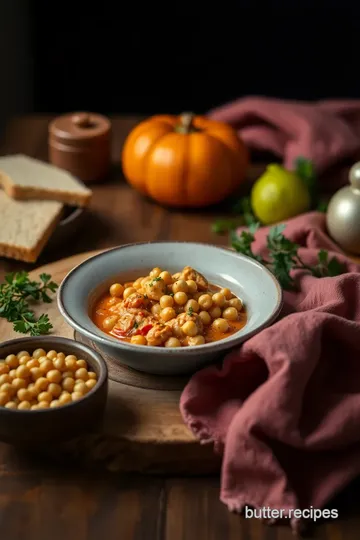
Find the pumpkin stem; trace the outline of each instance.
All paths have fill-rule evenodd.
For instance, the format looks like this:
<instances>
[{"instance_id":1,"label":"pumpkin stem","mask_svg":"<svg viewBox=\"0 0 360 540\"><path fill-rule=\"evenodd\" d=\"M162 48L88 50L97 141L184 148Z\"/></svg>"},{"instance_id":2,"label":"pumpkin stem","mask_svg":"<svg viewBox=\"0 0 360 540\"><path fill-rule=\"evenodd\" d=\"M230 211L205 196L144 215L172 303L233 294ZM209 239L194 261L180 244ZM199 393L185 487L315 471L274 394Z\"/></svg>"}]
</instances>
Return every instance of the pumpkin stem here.
<instances>
[{"instance_id":1,"label":"pumpkin stem","mask_svg":"<svg viewBox=\"0 0 360 540\"><path fill-rule=\"evenodd\" d=\"M190 112L185 112L187 113L182 113L180 116L180 123L176 126L175 131L179 133L186 134L193 133L191 132L199 131L193 124L193 119L194 121L195 114Z\"/></svg>"}]
</instances>

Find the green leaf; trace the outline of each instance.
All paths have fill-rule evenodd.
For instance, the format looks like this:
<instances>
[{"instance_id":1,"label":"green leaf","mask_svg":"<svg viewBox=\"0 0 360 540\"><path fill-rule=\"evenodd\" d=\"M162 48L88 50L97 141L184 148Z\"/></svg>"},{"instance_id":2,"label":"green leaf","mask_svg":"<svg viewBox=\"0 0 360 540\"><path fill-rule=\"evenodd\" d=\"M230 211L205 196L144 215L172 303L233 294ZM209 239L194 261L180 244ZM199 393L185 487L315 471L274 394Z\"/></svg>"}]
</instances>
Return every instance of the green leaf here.
<instances>
[{"instance_id":1,"label":"green leaf","mask_svg":"<svg viewBox=\"0 0 360 540\"><path fill-rule=\"evenodd\" d=\"M336 257L333 257L329 262L327 267L328 269L328 275L331 277L337 276L343 274L345 271L345 266L341 263L340 263Z\"/></svg>"}]
</instances>

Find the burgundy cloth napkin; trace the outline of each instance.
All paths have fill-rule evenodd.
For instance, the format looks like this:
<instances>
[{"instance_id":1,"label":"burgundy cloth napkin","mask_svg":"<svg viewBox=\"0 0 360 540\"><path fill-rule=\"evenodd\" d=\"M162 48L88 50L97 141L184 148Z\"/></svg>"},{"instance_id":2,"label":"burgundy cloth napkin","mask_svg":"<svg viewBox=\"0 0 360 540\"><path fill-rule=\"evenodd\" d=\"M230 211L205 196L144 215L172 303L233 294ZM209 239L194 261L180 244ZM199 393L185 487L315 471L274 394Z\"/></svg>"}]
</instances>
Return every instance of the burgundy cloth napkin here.
<instances>
[{"instance_id":1,"label":"burgundy cloth napkin","mask_svg":"<svg viewBox=\"0 0 360 540\"><path fill-rule=\"evenodd\" d=\"M337 277L319 279L298 270L295 275L299 285L299 292L285 292L283 310L277 322L250 339L239 348L227 354L221 368L213 366L203 369L193 376L185 388L181 397L180 406L184 421L202 443L213 443L216 451L223 455L220 498L231 510L240 511L246 505L257 508L268 507L280 510L322 508L334 494L360 473L360 267L346 258L326 235L324 214L308 213L288 221L283 234L300 245L299 254L305 263L314 265L319 248L324 248L346 265L347 273ZM256 234L255 252L265 253L265 238L269 228L262 228Z\"/></svg>"},{"instance_id":2,"label":"burgundy cloth napkin","mask_svg":"<svg viewBox=\"0 0 360 540\"><path fill-rule=\"evenodd\" d=\"M318 174L323 174L333 167L347 161L356 162L360 157L360 100L336 101L329 100L312 103L289 101L270 98L246 97L212 110L207 114L212 119L228 123L235 127L248 147L253 150L268 151L283 159L283 165L289 169L293 168L294 160L300 156L310 159L314 162ZM331 180L332 185L343 185L347 180L346 175L337 173L337 178Z\"/></svg>"}]
</instances>

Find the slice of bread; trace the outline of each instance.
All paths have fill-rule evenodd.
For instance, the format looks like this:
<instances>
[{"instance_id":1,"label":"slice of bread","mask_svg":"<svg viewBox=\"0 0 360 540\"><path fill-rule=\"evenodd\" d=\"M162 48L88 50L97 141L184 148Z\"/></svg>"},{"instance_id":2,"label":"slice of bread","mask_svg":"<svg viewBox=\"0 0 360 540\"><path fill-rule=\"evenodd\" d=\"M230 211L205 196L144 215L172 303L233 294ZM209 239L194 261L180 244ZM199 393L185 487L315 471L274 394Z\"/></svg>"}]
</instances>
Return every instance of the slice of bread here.
<instances>
[{"instance_id":1,"label":"slice of bread","mask_svg":"<svg viewBox=\"0 0 360 540\"><path fill-rule=\"evenodd\" d=\"M22 200L36 199L60 201L69 205L84 207L88 205L91 199L92 191L86 187L78 180L68 172L49 164L21 154L4 156L0 158L0 183L7 195L15 199Z\"/></svg>"},{"instance_id":2,"label":"slice of bread","mask_svg":"<svg viewBox=\"0 0 360 540\"><path fill-rule=\"evenodd\" d=\"M61 217L63 207L62 203L55 201L17 201L7 196L5 192L0 189L0 256L3 256L27 262L35 262Z\"/></svg>"}]
</instances>

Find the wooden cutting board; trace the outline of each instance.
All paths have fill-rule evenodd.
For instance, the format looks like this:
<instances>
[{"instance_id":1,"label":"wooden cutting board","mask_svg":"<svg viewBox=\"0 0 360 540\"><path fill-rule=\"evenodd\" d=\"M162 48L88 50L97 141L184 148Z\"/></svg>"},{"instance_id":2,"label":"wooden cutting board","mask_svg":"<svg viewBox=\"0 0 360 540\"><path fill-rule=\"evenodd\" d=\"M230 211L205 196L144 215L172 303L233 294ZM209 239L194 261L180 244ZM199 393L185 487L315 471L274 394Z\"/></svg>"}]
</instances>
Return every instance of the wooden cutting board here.
<instances>
[{"instance_id":1,"label":"wooden cutting board","mask_svg":"<svg viewBox=\"0 0 360 540\"><path fill-rule=\"evenodd\" d=\"M185 377L160 377L138 373L128 368L120 366L110 358L103 355L109 370L109 392L104 424L102 433L84 436L63 446L60 454L67 458L72 457L91 467L96 462L111 471L133 471L158 473L205 474L219 470L220 460L214 453L211 445L201 445L184 424L179 411L179 399L181 392L187 381ZM70 270L83 261L100 252L94 251L70 257L42 267L30 273L31 279L38 279L38 275L42 273L51 274L53 280L59 284ZM35 311L38 315L47 312L52 323L54 335L77 339L86 343L84 338L74 335L74 330L63 320L55 300L50 304L36 306ZM0 341L22 337L12 330L12 325L4 321L0 321ZM86 341L95 349L96 344Z\"/></svg>"}]
</instances>

